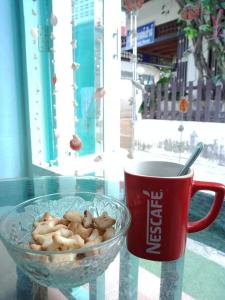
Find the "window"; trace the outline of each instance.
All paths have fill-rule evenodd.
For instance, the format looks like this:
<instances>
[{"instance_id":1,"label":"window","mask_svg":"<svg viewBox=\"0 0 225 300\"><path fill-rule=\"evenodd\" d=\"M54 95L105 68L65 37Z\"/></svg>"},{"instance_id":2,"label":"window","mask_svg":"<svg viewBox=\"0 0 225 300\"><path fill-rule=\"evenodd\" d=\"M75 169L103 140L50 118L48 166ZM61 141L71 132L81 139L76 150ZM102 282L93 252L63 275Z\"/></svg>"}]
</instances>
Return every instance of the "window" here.
<instances>
[{"instance_id":1,"label":"window","mask_svg":"<svg viewBox=\"0 0 225 300\"><path fill-rule=\"evenodd\" d=\"M96 91L103 87L103 33L103 1L62 0L28 1L23 0L27 64L29 109L32 146L32 160L33 164L45 167L53 165L61 169L70 168L74 165L76 157L97 154L103 151L103 119L103 101L102 96L96 95ZM79 136L83 145L79 153L72 151L69 144L74 134Z\"/></svg>"}]
</instances>

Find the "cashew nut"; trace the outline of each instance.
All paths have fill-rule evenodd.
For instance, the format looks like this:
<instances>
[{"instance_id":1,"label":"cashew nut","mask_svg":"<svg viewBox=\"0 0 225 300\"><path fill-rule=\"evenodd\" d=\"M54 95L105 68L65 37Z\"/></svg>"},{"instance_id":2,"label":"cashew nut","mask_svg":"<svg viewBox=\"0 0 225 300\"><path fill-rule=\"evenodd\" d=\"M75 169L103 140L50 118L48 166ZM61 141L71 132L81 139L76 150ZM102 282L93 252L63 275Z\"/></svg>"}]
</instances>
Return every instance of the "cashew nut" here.
<instances>
[{"instance_id":1,"label":"cashew nut","mask_svg":"<svg viewBox=\"0 0 225 300\"><path fill-rule=\"evenodd\" d=\"M62 218L63 219L59 219L58 224L62 224L66 226L69 226L67 225L71 222L69 220Z\"/></svg>"},{"instance_id":2,"label":"cashew nut","mask_svg":"<svg viewBox=\"0 0 225 300\"><path fill-rule=\"evenodd\" d=\"M28 259L42 262L43 263L49 263L49 259L48 255L43 255L41 254L39 255L31 253L26 253L24 256Z\"/></svg>"},{"instance_id":3,"label":"cashew nut","mask_svg":"<svg viewBox=\"0 0 225 300\"><path fill-rule=\"evenodd\" d=\"M56 225L56 222L53 218L53 220L38 222L36 227L34 231L33 230L33 234L46 234L52 231L55 225Z\"/></svg>"},{"instance_id":4,"label":"cashew nut","mask_svg":"<svg viewBox=\"0 0 225 300\"><path fill-rule=\"evenodd\" d=\"M53 232L50 232L50 233L38 235L39 234L33 234L33 238L40 246L41 244L42 249L47 249L53 242L52 238Z\"/></svg>"},{"instance_id":5,"label":"cashew nut","mask_svg":"<svg viewBox=\"0 0 225 300\"><path fill-rule=\"evenodd\" d=\"M49 221L53 219L53 218L50 214L49 212L45 212L43 216L41 217L40 221Z\"/></svg>"},{"instance_id":6,"label":"cashew nut","mask_svg":"<svg viewBox=\"0 0 225 300\"><path fill-rule=\"evenodd\" d=\"M102 214L102 215L93 219L94 221L94 225L99 229L105 229L110 227L115 224L116 220L105 214Z\"/></svg>"},{"instance_id":7,"label":"cashew nut","mask_svg":"<svg viewBox=\"0 0 225 300\"><path fill-rule=\"evenodd\" d=\"M84 213L83 221L82 222L84 227L87 228L91 226L92 224L93 217L91 213L87 210L85 210Z\"/></svg>"},{"instance_id":8,"label":"cashew nut","mask_svg":"<svg viewBox=\"0 0 225 300\"><path fill-rule=\"evenodd\" d=\"M90 236L86 239L88 243L89 242L94 240L101 235L100 234L100 233L98 229L93 229L93 230Z\"/></svg>"},{"instance_id":9,"label":"cashew nut","mask_svg":"<svg viewBox=\"0 0 225 300\"><path fill-rule=\"evenodd\" d=\"M102 237L103 237L103 241L105 241L111 239L115 234L115 229L116 228L110 227L106 229L105 232Z\"/></svg>"},{"instance_id":10,"label":"cashew nut","mask_svg":"<svg viewBox=\"0 0 225 300\"><path fill-rule=\"evenodd\" d=\"M56 231L63 229L67 229L67 226L66 226L62 224L56 224L52 229L53 232Z\"/></svg>"},{"instance_id":11,"label":"cashew nut","mask_svg":"<svg viewBox=\"0 0 225 300\"><path fill-rule=\"evenodd\" d=\"M89 237L93 230L92 228L87 228L83 227L81 223L77 223L71 222L68 226L69 229L73 231L74 234L76 234L80 235L82 239L87 239Z\"/></svg>"},{"instance_id":12,"label":"cashew nut","mask_svg":"<svg viewBox=\"0 0 225 300\"><path fill-rule=\"evenodd\" d=\"M95 245L111 238L115 235L115 228L111 226L115 224L116 220L112 218L104 211L101 216L94 218L88 210L85 210L82 217L78 211L67 211L61 219L51 216L49 212L46 212L38 221L34 223L34 229L32 233L33 240L29 245L30 248L34 250L53 251L62 251ZM93 250L76 255L71 253L67 255L50 255L50 261L53 263L62 263L74 261L76 265L81 257L99 254L99 249L94 248ZM45 262L49 262L49 256L47 255L40 255L36 258Z\"/></svg>"},{"instance_id":13,"label":"cashew nut","mask_svg":"<svg viewBox=\"0 0 225 300\"><path fill-rule=\"evenodd\" d=\"M75 260L76 256L76 254L70 253L68 254L64 254L56 255L58 254L52 255L50 257L50 261L54 263L60 263L71 262Z\"/></svg>"},{"instance_id":14,"label":"cashew nut","mask_svg":"<svg viewBox=\"0 0 225 300\"><path fill-rule=\"evenodd\" d=\"M67 238L72 236L73 234L73 232L72 231L68 229L63 227L64 228L61 228L54 233L58 233L62 236Z\"/></svg>"},{"instance_id":15,"label":"cashew nut","mask_svg":"<svg viewBox=\"0 0 225 300\"><path fill-rule=\"evenodd\" d=\"M67 250L75 248L79 248L83 247L84 243L84 240L78 235L73 235L72 237L68 238L63 237L58 234L53 234L53 236L52 237L54 242L59 246L62 251Z\"/></svg>"},{"instance_id":16,"label":"cashew nut","mask_svg":"<svg viewBox=\"0 0 225 300\"><path fill-rule=\"evenodd\" d=\"M103 240L102 236L98 236L97 238L96 236L96 239L89 241L85 244L85 247L87 247L95 245L102 242ZM99 249L93 249L93 250L86 252L85 251L85 255L86 257L96 255L99 253Z\"/></svg>"},{"instance_id":17,"label":"cashew nut","mask_svg":"<svg viewBox=\"0 0 225 300\"><path fill-rule=\"evenodd\" d=\"M42 250L42 249L41 245L33 243L32 243L29 245L32 250Z\"/></svg>"},{"instance_id":18,"label":"cashew nut","mask_svg":"<svg viewBox=\"0 0 225 300\"><path fill-rule=\"evenodd\" d=\"M79 212L77 211L68 211L64 214L63 218L69 220L71 222L76 222L80 223L82 222L82 218Z\"/></svg>"}]
</instances>

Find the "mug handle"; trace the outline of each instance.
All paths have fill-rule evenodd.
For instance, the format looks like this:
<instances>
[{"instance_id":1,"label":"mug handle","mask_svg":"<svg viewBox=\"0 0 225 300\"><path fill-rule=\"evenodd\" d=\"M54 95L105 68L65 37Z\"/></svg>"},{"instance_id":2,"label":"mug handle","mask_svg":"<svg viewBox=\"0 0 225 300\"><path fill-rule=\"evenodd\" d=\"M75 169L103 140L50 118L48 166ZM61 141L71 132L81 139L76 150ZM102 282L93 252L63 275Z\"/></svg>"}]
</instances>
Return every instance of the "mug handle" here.
<instances>
[{"instance_id":1,"label":"mug handle","mask_svg":"<svg viewBox=\"0 0 225 300\"><path fill-rule=\"evenodd\" d=\"M220 211L221 207L222 207L225 195L225 187L223 184L211 182L195 181L193 181L192 189L192 193L191 198L197 191L202 190L207 190L215 192L215 195L213 203L211 208L209 212L206 216L201 219L197 221L189 222L187 227L188 233L192 233L203 230L204 229L210 225L216 218Z\"/></svg>"}]
</instances>

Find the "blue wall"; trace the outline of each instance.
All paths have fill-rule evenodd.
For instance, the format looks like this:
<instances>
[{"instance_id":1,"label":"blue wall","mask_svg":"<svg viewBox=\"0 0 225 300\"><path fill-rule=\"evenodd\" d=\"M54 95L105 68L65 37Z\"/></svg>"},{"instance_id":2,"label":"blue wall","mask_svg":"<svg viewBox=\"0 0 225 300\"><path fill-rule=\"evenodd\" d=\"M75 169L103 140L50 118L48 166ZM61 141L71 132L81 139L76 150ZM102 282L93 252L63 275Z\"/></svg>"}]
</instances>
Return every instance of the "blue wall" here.
<instances>
[{"instance_id":1,"label":"blue wall","mask_svg":"<svg viewBox=\"0 0 225 300\"><path fill-rule=\"evenodd\" d=\"M30 147L28 127L26 120L26 104L25 100L26 96L24 92L24 78L22 70L22 37L20 33L20 9L18 5L23 1L7 0L0 0L0 39L1 43L0 52L0 178L7 178L20 177L29 175L30 157Z\"/></svg>"}]
</instances>

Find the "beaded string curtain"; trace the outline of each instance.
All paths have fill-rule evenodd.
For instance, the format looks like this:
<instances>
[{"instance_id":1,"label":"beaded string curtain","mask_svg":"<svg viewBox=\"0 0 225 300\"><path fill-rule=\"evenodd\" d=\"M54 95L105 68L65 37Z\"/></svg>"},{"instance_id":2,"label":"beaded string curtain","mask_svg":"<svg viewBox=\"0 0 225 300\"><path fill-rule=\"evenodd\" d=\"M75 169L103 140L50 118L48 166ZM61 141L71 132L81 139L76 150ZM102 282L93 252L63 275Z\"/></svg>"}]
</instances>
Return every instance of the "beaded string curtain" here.
<instances>
[{"instance_id":1,"label":"beaded string curtain","mask_svg":"<svg viewBox=\"0 0 225 300\"><path fill-rule=\"evenodd\" d=\"M132 136L131 147L128 152L128 158L134 158L134 149L135 143L134 134L135 122L137 118L136 111L136 105L137 83L138 85L137 78L137 18L138 10L143 6L144 2L143 0L125 0L125 6L127 9L129 14L130 24L131 39L132 49L132 59L131 57L132 65L132 97L131 101L132 109L132 116L131 120L132 124Z\"/></svg>"},{"instance_id":2,"label":"beaded string curtain","mask_svg":"<svg viewBox=\"0 0 225 300\"><path fill-rule=\"evenodd\" d=\"M54 166L60 167L65 170L65 160L68 164L68 169L72 170L78 164L77 156L85 156L91 154L102 154L104 145L104 98L107 93L104 88L103 64L104 47L103 0L28 0L23 0L26 56L26 65L28 86L29 120L31 130L32 158L33 164L45 167Z\"/></svg>"},{"instance_id":3,"label":"beaded string curtain","mask_svg":"<svg viewBox=\"0 0 225 300\"><path fill-rule=\"evenodd\" d=\"M79 68L79 64L75 62L74 53L74 49L78 46L72 28L75 23L73 12L74 12L74 1L66 1L63 6L67 5L67 19L65 19L66 15L61 13L58 17L56 11L59 9L59 1L37 1L33 0L30 8L30 48L32 51L32 69L28 69L29 74L34 78L32 86L32 99L29 100L32 107L31 112L32 124L34 124L32 132L33 140L32 144L33 162L39 165L45 166L46 160L50 165L59 163L59 160L66 156L77 155L73 150L78 151L82 146L82 142L75 132L77 122L76 113L77 103L76 98L76 73ZM59 45L62 41L62 26L67 27L67 39L64 45ZM70 49L68 55L71 59L68 65L68 59L62 51L66 49ZM51 148L54 150L50 156L45 153ZM65 83L65 77L69 80ZM49 102L47 104L47 98L49 98Z\"/></svg>"}]
</instances>

